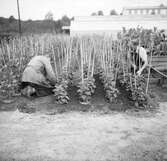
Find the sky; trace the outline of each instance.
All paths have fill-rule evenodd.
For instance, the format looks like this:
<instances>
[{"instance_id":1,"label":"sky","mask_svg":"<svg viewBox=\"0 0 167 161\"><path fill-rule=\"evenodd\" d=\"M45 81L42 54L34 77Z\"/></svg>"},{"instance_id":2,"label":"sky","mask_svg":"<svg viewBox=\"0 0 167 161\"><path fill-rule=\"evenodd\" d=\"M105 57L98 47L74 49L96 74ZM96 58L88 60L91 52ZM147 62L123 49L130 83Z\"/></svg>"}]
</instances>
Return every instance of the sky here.
<instances>
[{"instance_id":1,"label":"sky","mask_svg":"<svg viewBox=\"0 0 167 161\"><path fill-rule=\"evenodd\" d=\"M109 15L109 13L111 9L115 9L118 13L121 13L123 7L140 6L156 6L162 4L167 5L167 0L19 0L20 5L20 9L21 19L24 20L30 20L28 19L35 20L43 20L46 14L50 11L53 13L54 17L55 20L59 19L63 16L66 15L71 18L71 17L76 16L88 16L93 12L97 12L98 10L102 10L104 14L105 15ZM0 17L10 17L12 14L15 18L19 17L17 15L17 0L0 0Z\"/></svg>"}]
</instances>

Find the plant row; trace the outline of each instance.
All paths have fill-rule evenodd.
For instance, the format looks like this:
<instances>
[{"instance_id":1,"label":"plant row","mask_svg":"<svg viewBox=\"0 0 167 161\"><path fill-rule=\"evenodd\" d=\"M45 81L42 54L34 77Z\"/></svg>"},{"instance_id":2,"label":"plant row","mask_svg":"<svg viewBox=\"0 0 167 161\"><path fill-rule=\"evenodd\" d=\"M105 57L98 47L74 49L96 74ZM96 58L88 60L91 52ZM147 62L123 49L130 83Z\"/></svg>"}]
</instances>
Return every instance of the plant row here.
<instances>
[{"instance_id":1,"label":"plant row","mask_svg":"<svg viewBox=\"0 0 167 161\"><path fill-rule=\"evenodd\" d=\"M129 64L130 60L129 56L133 42L137 40L140 45L147 47L151 51L158 51L156 46L165 42L162 32L139 29L132 29L130 30L125 30L119 35L117 40L113 40L112 37L98 36L91 36L75 37L46 35L24 36L21 38L17 38L13 39L8 42L3 41L0 45L0 73L2 76L0 79L0 95L10 97L19 94L18 85L20 81L21 75L27 64L33 56L49 54L53 62L53 66L57 80L54 91L55 101L58 103L68 103L69 99L68 92L67 93L69 84L75 84L78 88L78 94L81 103L86 104L90 102L91 98L95 91L95 79L93 78L94 74L98 73L98 69L100 68L100 78L103 84L104 89L106 93L106 97L110 103L116 102L119 95L119 91L116 85L121 70L123 78L120 83L130 94L130 99L134 102L137 107L137 101L139 106L146 106L140 102L145 100L147 95L142 84L142 80L133 73L131 73L129 66L123 64ZM163 44L165 46L159 46L160 50L166 50L166 46ZM153 44L157 44L154 47Z\"/></svg>"}]
</instances>

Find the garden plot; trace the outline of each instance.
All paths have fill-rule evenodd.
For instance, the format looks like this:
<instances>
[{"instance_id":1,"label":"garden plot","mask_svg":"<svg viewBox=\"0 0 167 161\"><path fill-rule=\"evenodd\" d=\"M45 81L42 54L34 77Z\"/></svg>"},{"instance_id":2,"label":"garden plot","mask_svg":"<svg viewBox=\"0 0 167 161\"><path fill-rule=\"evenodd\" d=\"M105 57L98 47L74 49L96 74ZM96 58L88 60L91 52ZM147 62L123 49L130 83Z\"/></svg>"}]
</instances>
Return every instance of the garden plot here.
<instances>
[{"instance_id":1,"label":"garden plot","mask_svg":"<svg viewBox=\"0 0 167 161\"><path fill-rule=\"evenodd\" d=\"M123 161L127 160L132 161L160 161L167 160L167 103L160 103L159 108L152 93L154 92L160 97L159 100L166 101L167 95L167 91L158 87L151 88L147 84L144 77L138 77L130 71L129 58L133 40L136 39L150 49L150 53L164 55L165 43L161 44L159 32L149 30L137 29L133 29L128 31L123 30L123 34L119 35L118 40L113 40L112 37L66 37L51 35L45 35L25 36L11 40L8 43L4 41L0 47L0 74L2 74L0 88L0 96L5 99L11 99L15 98L15 102L8 104L0 103L0 160L37 160L41 161L50 160L102 160ZM22 73L28 61L35 55L44 55L50 54L54 68L57 79L53 96L30 99L18 97L19 91L17 87ZM153 44L158 45L159 48L153 48ZM149 89L146 93L147 87Z\"/></svg>"},{"instance_id":2,"label":"garden plot","mask_svg":"<svg viewBox=\"0 0 167 161\"><path fill-rule=\"evenodd\" d=\"M165 51L166 47L166 43L161 35L161 31L151 30L145 30L141 28L136 29L124 30L121 34L118 34L118 39L114 40L109 35L108 37L102 36L93 36L73 37L43 34L45 35L24 36L20 38L16 37L7 42L2 40L0 50L0 73L2 76L0 79L0 97L4 99L9 99L20 94L18 86L20 82L21 75L27 64L32 57L36 55L42 55L49 54L52 59L52 63L57 80L54 91L55 104L67 104L71 102L68 90L71 86L75 86L77 90L78 99L81 104L89 105L92 101L97 87L96 84L95 75L99 75L104 89L104 95L108 102L108 103L113 104L119 102L121 92L126 93L127 98L131 103L133 107L138 108L148 109L152 107L151 101L153 98L150 91L148 91L149 79L146 80L143 76L138 76L134 73L131 72L130 59L130 55L134 50L133 41L138 42L140 46L145 46L151 55L162 55L166 54Z\"/></svg>"}]
</instances>

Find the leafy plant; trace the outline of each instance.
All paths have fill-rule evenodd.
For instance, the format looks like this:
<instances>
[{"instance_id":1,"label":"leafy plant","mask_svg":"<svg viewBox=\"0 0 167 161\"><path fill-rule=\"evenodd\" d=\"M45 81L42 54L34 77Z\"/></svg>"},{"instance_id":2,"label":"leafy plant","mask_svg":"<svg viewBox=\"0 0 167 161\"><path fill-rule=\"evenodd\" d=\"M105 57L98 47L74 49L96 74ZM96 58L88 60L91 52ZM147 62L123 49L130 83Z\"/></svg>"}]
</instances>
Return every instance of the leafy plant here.
<instances>
[{"instance_id":1,"label":"leafy plant","mask_svg":"<svg viewBox=\"0 0 167 161\"><path fill-rule=\"evenodd\" d=\"M119 94L119 91L116 87L116 82L113 76L113 73L111 73L107 75L105 73L102 69L100 73L100 78L102 81L104 88L106 92L106 98L110 101L108 102L112 103L116 102Z\"/></svg>"},{"instance_id":2,"label":"leafy plant","mask_svg":"<svg viewBox=\"0 0 167 161\"><path fill-rule=\"evenodd\" d=\"M17 72L17 66L14 65L10 63L7 64L1 69L0 74L1 75L0 82L0 95L4 97L9 98L13 96L15 96L19 94L19 83L20 77L18 73Z\"/></svg>"},{"instance_id":3,"label":"leafy plant","mask_svg":"<svg viewBox=\"0 0 167 161\"><path fill-rule=\"evenodd\" d=\"M122 76L119 77L119 82L122 87L122 88L126 90L128 94L127 96L130 101L131 101L132 105L133 105L137 108L149 108L152 106L149 103L149 99L148 101L149 96L145 93L146 85L145 78L142 76L135 77L134 75L129 74L124 77Z\"/></svg>"},{"instance_id":4,"label":"leafy plant","mask_svg":"<svg viewBox=\"0 0 167 161\"><path fill-rule=\"evenodd\" d=\"M55 102L61 104L67 104L69 101L69 99L67 91L68 85L68 81L66 80L61 80L61 81L56 83L55 88L53 91L54 92Z\"/></svg>"},{"instance_id":5,"label":"leafy plant","mask_svg":"<svg viewBox=\"0 0 167 161\"><path fill-rule=\"evenodd\" d=\"M54 92L56 103L67 103L69 99L67 92L67 88L69 84L75 85L78 84L78 93L81 102L90 102L91 97L95 89L95 81L93 77L94 73L100 73L101 78L106 92L106 97L111 103L117 100L119 93L116 83L119 71L123 72L122 77L119 81L129 93L129 99L137 106L144 106L147 104L146 99L147 96L144 91L144 85L141 85L142 81L134 76L129 76L130 70L129 56L132 48L135 41L140 42L140 45L145 47L154 53L152 55L166 55L167 44L163 35L163 32L156 30L147 30L141 28L125 30L120 34L118 40L113 40L112 37L98 36L73 37L49 35L48 34L23 36L20 38L16 37L8 42L2 41L0 47L0 75L2 75L0 79L0 95L3 95L7 97L11 97L18 93L19 93L17 86L19 83L22 73L32 56L49 54L52 58L56 77L59 79L55 86ZM154 47L150 46L153 41Z\"/></svg>"},{"instance_id":6,"label":"leafy plant","mask_svg":"<svg viewBox=\"0 0 167 161\"><path fill-rule=\"evenodd\" d=\"M84 82L81 81L78 85L78 89L79 88L77 91L79 95L80 102L84 104L89 104L90 100L91 100L91 96L95 91L96 86L95 85L95 80L94 78L90 78L88 79L84 79Z\"/></svg>"},{"instance_id":7,"label":"leafy plant","mask_svg":"<svg viewBox=\"0 0 167 161\"><path fill-rule=\"evenodd\" d=\"M118 39L123 41L126 44L126 48L128 46L133 48L133 43L136 42L141 46L142 46L148 49L149 56L152 51L154 57L155 56L167 55L167 50L166 52L167 44L167 43L165 39L165 32L163 30L159 30L156 28L152 29L154 30L149 29L145 29L141 28L137 27L139 28L132 28L128 30L124 29L122 34L119 33L118 35ZM151 46L151 43L155 44L154 45L154 47Z\"/></svg>"}]
</instances>

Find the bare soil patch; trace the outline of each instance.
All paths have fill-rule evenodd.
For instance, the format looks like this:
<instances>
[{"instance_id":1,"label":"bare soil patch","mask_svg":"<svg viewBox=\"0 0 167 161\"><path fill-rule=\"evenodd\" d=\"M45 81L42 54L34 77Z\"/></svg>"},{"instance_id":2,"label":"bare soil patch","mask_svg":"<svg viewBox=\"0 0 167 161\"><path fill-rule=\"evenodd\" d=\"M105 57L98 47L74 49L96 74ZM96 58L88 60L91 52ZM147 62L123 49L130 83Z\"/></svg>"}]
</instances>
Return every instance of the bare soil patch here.
<instances>
[{"instance_id":1,"label":"bare soil patch","mask_svg":"<svg viewBox=\"0 0 167 161\"><path fill-rule=\"evenodd\" d=\"M30 114L22 113L17 110L8 112L0 112L0 152L1 160L55 160L102 160L123 161L127 160L134 161L165 161L167 158L167 103L161 103L159 112L152 114L149 112L134 112L128 111L123 113L115 112L108 114L101 114L89 112L85 113L75 112L53 115L49 115L38 113Z\"/></svg>"}]
</instances>

